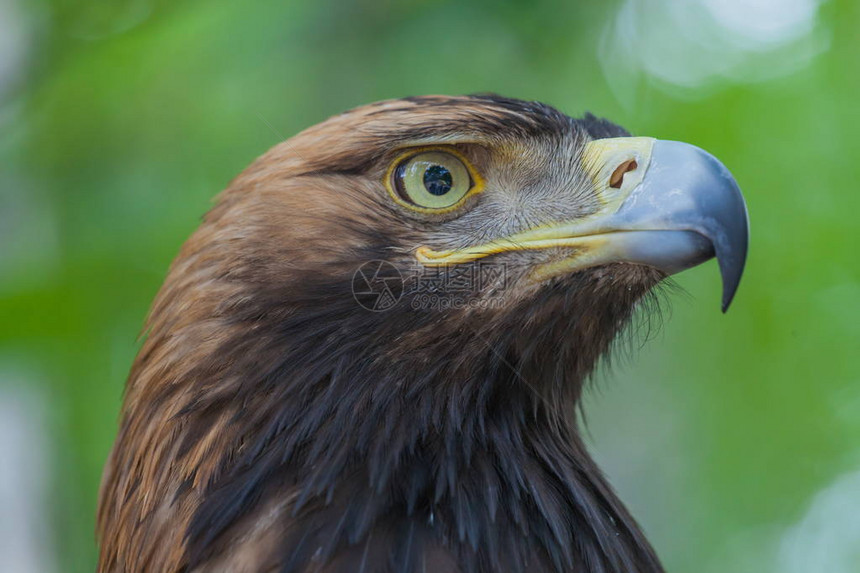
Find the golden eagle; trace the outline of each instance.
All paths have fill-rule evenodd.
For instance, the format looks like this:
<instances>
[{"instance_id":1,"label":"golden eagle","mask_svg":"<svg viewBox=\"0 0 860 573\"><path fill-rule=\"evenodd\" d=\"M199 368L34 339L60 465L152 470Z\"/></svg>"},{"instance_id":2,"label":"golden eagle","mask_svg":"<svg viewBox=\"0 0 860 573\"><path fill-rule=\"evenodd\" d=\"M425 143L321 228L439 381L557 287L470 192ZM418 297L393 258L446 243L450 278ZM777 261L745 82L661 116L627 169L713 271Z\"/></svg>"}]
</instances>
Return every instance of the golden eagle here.
<instances>
[{"instance_id":1,"label":"golden eagle","mask_svg":"<svg viewBox=\"0 0 860 573\"><path fill-rule=\"evenodd\" d=\"M101 572L181 572L380 573L661 572L652 548L585 449L576 408L587 377L652 289L666 276L717 256L723 281L723 310L731 302L743 269L748 241L747 211L735 180L717 159L690 144L630 136L622 128L591 115L576 120L542 103L481 95L464 97L415 97L370 104L331 118L272 148L233 181L180 252L152 306L143 343L127 382L119 433L104 472L98 515Z\"/></svg>"}]
</instances>

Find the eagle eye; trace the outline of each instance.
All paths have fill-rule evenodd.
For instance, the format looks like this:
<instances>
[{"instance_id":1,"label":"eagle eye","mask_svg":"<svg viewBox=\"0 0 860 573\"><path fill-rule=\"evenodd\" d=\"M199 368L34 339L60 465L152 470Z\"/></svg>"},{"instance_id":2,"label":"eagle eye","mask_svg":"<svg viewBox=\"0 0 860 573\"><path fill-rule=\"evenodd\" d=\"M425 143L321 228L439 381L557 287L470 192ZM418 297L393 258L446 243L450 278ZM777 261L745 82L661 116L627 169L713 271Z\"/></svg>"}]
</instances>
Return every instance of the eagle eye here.
<instances>
[{"instance_id":1,"label":"eagle eye","mask_svg":"<svg viewBox=\"0 0 860 573\"><path fill-rule=\"evenodd\" d=\"M386 183L392 195L398 203L414 210L425 212L446 212L460 206L468 195L476 190L479 179L465 158L450 150L434 148L410 152L398 158L392 165Z\"/></svg>"}]
</instances>

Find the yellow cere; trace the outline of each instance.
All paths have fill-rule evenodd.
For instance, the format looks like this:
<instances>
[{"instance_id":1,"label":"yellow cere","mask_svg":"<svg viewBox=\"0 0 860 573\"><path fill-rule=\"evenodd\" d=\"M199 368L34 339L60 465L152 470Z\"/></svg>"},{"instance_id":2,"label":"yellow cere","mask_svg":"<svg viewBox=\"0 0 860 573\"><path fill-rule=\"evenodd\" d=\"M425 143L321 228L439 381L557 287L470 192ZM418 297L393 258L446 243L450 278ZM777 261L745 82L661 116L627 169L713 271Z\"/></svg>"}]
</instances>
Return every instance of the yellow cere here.
<instances>
[{"instance_id":1,"label":"yellow cere","mask_svg":"<svg viewBox=\"0 0 860 573\"><path fill-rule=\"evenodd\" d=\"M640 183L649 163L655 139L650 137L620 137L594 140L586 144L582 157L582 164L585 171L591 176L596 194L605 208L618 207L636 186ZM635 170L625 174L620 187L612 187L610 183L617 167L633 160L637 166Z\"/></svg>"}]
</instances>

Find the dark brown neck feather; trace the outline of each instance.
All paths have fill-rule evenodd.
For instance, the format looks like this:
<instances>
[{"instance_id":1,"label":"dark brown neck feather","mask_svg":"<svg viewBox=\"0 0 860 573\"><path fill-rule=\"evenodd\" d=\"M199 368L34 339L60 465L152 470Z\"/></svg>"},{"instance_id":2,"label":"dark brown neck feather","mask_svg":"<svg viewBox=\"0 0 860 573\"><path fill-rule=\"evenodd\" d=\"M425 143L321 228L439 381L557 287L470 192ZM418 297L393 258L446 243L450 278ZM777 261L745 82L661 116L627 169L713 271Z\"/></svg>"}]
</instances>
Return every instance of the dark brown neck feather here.
<instances>
[{"instance_id":1,"label":"dark brown neck feather","mask_svg":"<svg viewBox=\"0 0 860 573\"><path fill-rule=\"evenodd\" d=\"M267 554L254 560L284 572L323 571L387 571L456 571L462 573L549 571L656 573L662 571L654 553L589 456L578 433L576 407L585 379L659 276L620 267L598 269L549 284L505 311L460 311L414 310L406 299L388 312L365 312L351 296L352 266L311 271L273 288L274 281L236 274L218 279L219 291L202 294L170 278L153 311L150 333L131 373L121 430L104 478L99 517L102 552L100 571L156 569L194 571L223 559L250 535L268 536L253 551ZM188 317L177 310L191 311L205 300L205 316ZM379 258L387 251L367 252L364 261ZM617 275L640 273L634 280L619 280Z\"/></svg>"},{"instance_id":2,"label":"dark brown neck feather","mask_svg":"<svg viewBox=\"0 0 860 573\"><path fill-rule=\"evenodd\" d=\"M226 455L196 510L189 530L188 555L192 567L213 558L224 549L232 527L278 496L294 495L279 548L283 571L305 571L311 562L354 563L360 552L368 570L420 571L421 556L440 549L453 555L459 571L661 571L656 556L585 450L576 428L575 407L585 378L627 319L634 305L603 294L599 272L549 286L519 311L472 317L478 328L445 328L436 311L416 311L406 306L383 313L363 312L349 296L349 284L306 277L284 290L260 288L231 309L231 321L245 326L195 371L196 379L234 381L215 392L206 384L182 413L190 421L182 450L190 449L228 402L247 405L226 423L234 424L238 447ZM576 301L591 301L587 313L577 313ZM506 317L533 316L527 326ZM615 301L595 309L598 300Z\"/></svg>"}]
</instances>

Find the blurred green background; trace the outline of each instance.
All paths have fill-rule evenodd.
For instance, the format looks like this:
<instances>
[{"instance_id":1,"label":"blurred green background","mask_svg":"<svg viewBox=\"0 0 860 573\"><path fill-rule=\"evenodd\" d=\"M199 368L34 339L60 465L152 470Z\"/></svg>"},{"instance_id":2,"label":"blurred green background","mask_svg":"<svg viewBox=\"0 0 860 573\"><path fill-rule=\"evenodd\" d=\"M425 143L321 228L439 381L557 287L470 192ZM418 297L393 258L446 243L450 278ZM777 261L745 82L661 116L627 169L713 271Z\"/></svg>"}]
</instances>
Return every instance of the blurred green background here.
<instances>
[{"instance_id":1,"label":"blurred green background","mask_svg":"<svg viewBox=\"0 0 860 573\"><path fill-rule=\"evenodd\" d=\"M720 314L718 270L713 262L676 277L688 293L673 297L673 311L660 332L612 371L600 373L588 400L590 438L601 461L672 572L860 572L860 137L860 4L849 0L727 0L580 2L381 0L224 3L198 0L46 1L0 0L0 455L0 569L11 571L92 571L95 563L94 514L101 468L114 437L123 384L138 345L137 334L169 263L219 190L254 158L280 140L347 108L385 98L434 93L457 94L488 91L551 103L572 116L588 111L610 118L637 134L688 141L711 151L733 171L748 199L752 232L747 272L730 313Z\"/></svg>"}]
</instances>

